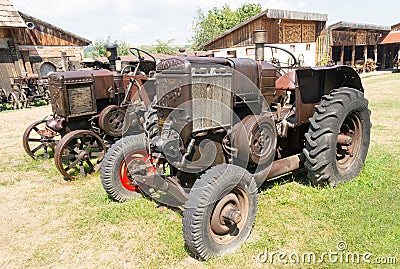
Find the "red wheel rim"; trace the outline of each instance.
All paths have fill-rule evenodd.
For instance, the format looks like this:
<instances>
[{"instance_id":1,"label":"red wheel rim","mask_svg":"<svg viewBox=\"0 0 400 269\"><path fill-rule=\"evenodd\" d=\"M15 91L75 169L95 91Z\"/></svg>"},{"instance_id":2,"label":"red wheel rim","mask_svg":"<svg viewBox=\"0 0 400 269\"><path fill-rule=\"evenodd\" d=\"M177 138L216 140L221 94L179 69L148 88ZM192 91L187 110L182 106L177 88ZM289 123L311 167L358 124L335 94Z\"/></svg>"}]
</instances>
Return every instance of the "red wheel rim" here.
<instances>
[{"instance_id":1,"label":"red wheel rim","mask_svg":"<svg viewBox=\"0 0 400 269\"><path fill-rule=\"evenodd\" d=\"M149 161L150 156L146 150L135 150L126 155L122 161L120 165L118 173L119 175L120 181L124 188L125 188L130 191L136 192L140 191L139 190L138 186L133 184L128 175L127 163L129 163L132 161L139 161L145 163ZM147 169L147 174L155 173L156 169L157 168L154 167Z\"/></svg>"}]
</instances>

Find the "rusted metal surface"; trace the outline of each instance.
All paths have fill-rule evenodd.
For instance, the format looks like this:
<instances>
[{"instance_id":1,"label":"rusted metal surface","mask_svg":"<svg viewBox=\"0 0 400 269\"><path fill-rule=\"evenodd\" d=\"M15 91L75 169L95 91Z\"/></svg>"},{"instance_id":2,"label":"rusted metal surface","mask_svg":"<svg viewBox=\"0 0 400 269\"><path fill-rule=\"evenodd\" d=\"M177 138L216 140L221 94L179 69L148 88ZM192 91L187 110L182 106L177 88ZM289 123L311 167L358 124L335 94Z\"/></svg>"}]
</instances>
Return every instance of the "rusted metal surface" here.
<instances>
[{"instance_id":1,"label":"rusted metal surface","mask_svg":"<svg viewBox=\"0 0 400 269\"><path fill-rule=\"evenodd\" d=\"M78 117L88 115L94 115L100 112L104 107L97 107L97 104L96 100L110 98L110 89L114 89L114 73L108 70L79 70L81 71L61 72L54 73L49 76L50 92L53 110L60 116L67 117L67 122L70 117Z\"/></svg>"},{"instance_id":2,"label":"rusted metal surface","mask_svg":"<svg viewBox=\"0 0 400 269\"><path fill-rule=\"evenodd\" d=\"M103 109L99 115L98 123L99 121L99 126L106 134L111 136L114 137L118 137L122 136L123 130L123 126L126 113L126 108L115 105L110 105Z\"/></svg>"},{"instance_id":3,"label":"rusted metal surface","mask_svg":"<svg viewBox=\"0 0 400 269\"><path fill-rule=\"evenodd\" d=\"M71 180L75 178L74 174L72 174L78 170L82 177L89 173L96 171L100 168L100 164L106 151L106 147L102 138L90 130L76 130L65 135L57 145L55 152L55 163L58 170L63 175L65 179Z\"/></svg>"},{"instance_id":4,"label":"rusted metal surface","mask_svg":"<svg viewBox=\"0 0 400 269\"><path fill-rule=\"evenodd\" d=\"M283 175L287 173L291 172L299 168L303 165L304 161L305 160L303 155L302 154L298 154L289 157L277 160L272 163L272 166L269 172L264 179L268 179Z\"/></svg>"},{"instance_id":5,"label":"rusted metal surface","mask_svg":"<svg viewBox=\"0 0 400 269\"><path fill-rule=\"evenodd\" d=\"M27 154L34 159L47 159L53 156L55 147L60 139L60 134L56 131L49 129L46 125L46 121L41 120L33 123L26 129L23 135L23 146Z\"/></svg>"},{"instance_id":6,"label":"rusted metal surface","mask_svg":"<svg viewBox=\"0 0 400 269\"><path fill-rule=\"evenodd\" d=\"M350 136L342 134L339 134L337 139L337 143L341 145L350 146L352 143L352 138Z\"/></svg>"},{"instance_id":7,"label":"rusted metal surface","mask_svg":"<svg viewBox=\"0 0 400 269\"><path fill-rule=\"evenodd\" d=\"M363 126L360 115L357 112L353 111L345 118L343 123L340 129L340 133L338 136L338 140L336 152L336 161L338 169L343 172L349 169L353 163L359 161L357 158L353 158L359 153L361 146L363 142L362 138Z\"/></svg>"},{"instance_id":8,"label":"rusted metal surface","mask_svg":"<svg viewBox=\"0 0 400 269\"><path fill-rule=\"evenodd\" d=\"M247 220L249 213L249 203L247 195L245 191L238 187L234 187L231 191L220 200L216 204L212 212L210 220L210 229L211 237L215 240L222 244L229 243L232 239L231 233L234 228L238 229L239 231L243 229Z\"/></svg>"},{"instance_id":9,"label":"rusted metal surface","mask_svg":"<svg viewBox=\"0 0 400 269\"><path fill-rule=\"evenodd\" d=\"M275 87L276 89L283 90L287 90L294 91L296 88L296 84L295 86L296 80L296 72L294 71L290 71L292 72L288 72L285 76L282 76L276 80Z\"/></svg>"}]
</instances>

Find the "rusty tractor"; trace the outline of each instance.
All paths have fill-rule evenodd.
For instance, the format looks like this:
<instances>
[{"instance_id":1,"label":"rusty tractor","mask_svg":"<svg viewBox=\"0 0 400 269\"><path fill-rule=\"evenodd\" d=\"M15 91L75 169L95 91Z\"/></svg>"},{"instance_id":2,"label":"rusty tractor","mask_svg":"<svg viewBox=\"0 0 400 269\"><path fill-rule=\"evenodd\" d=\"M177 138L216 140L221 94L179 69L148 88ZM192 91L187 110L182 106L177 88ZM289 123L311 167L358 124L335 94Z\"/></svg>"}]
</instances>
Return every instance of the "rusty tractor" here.
<instances>
[{"instance_id":1,"label":"rusty tractor","mask_svg":"<svg viewBox=\"0 0 400 269\"><path fill-rule=\"evenodd\" d=\"M132 126L136 126L146 110L155 93L155 89L151 88L150 75L155 68L155 58L146 52L136 48L130 48L131 53L137 57L137 63L123 66L121 72L116 72L116 64L118 60L116 44L110 44L106 46L111 70L85 70L61 72L53 72L48 76L49 90L49 99L52 106L53 115L32 123L25 131L23 137L23 145L27 154L35 159L54 157L56 166L65 179L73 179L79 174L83 176L98 169L106 149L126 132L131 131L123 128L124 117L130 118ZM136 128L133 132L144 132L140 128ZM146 91L142 85L148 81Z\"/></svg>"},{"instance_id":2,"label":"rusty tractor","mask_svg":"<svg viewBox=\"0 0 400 269\"><path fill-rule=\"evenodd\" d=\"M10 109L16 109L20 108L20 104L19 99L16 94L16 93L12 91L7 94L7 92L4 88L0 88L0 111L7 108L7 104L8 105L12 108Z\"/></svg>"},{"instance_id":3,"label":"rusty tractor","mask_svg":"<svg viewBox=\"0 0 400 269\"><path fill-rule=\"evenodd\" d=\"M101 169L102 181L114 182L113 188L105 188L110 196L119 201L129 199L133 194L127 191L139 189L149 196L164 204L183 209L183 236L188 249L197 257L203 260L234 251L248 238L254 224L257 208L257 191L264 181L281 176L304 167L308 177L315 185L334 185L350 180L359 174L366 158L370 139L370 112L359 75L352 68L345 66L331 66L311 68L295 68L297 59L288 51L284 51L294 59L285 66L278 59L264 60L266 37L265 32L259 31L253 34L257 59L180 57L168 59L157 65L156 84L157 101L151 107L157 111L158 129L154 136L133 135L124 137L112 146L105 156Z\"/></svg>"},{"instance_id":4,"label":"rusty tractor","mask_svg":"<svg viewBox=\"0 0 400 269\"><path fill-rule=\"evenodd\" d=\"M48 88L48 82L47 78L40 78L38 74L28 74L24 77L15 78L12 85L14 94L18 97L20 108L26 108L30 102L44 101L47 104L49 104L50 96L50 92Z\"/></svg>"}]
</instances>

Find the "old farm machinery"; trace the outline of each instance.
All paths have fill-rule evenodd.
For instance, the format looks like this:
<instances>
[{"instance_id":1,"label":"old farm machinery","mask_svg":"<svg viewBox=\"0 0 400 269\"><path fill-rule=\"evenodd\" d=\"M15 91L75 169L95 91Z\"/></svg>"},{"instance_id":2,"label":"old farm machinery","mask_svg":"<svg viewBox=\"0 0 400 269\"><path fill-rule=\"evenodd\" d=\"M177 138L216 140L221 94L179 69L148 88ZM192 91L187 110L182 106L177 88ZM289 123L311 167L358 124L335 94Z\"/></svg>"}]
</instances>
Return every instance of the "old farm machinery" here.
<instances>
[{"instance_id":1,"label":"old farm machinery","mask_svg":"<svg viewBox=\"0 0 400 269\"><path fill-rule=\"evenodd\" d=\"M16 93L12 91L13 92L7 93L7 92L4 88L0 88L0 111L5 108L7 108L7 105L11 107L13 109L18 109L20 106L19 98L16 94Z\"/></svg>"},{"instance_id":2,"label":"old farm machinery","mask_svg":"<svg viewBox=\"0 0 400 269\"><path fill-rule=\"evenodd\" d=\"M50 96L50 92L48 88L48 82L47 77L41 79L38 74L28 74L24 77L15 78L12 85L14 94L18 96L18 100L20 104L20 108L26 108L30 102L34 102L43 101L47 104L49 104Z\"/></svg>"},{"instance_id":3,"label":"old farm machinery","mask_svg":"<svg viewBox=\"0 0 400 269\"><path fill-rule=\"evenodd\" d=\"M253 37L256 44L256 60L229 58L172 58L157 64L156 85L157 100L151 107L157 111L158 127L154 134L145 136L141 135L126 136L113 145L106 154L101 169L101 176L106 190L112 198L122 201L133 195L125 191L139 189L160 202L183 209L183 235L188 249L197 257L204 259L234 251L247 239L254 223L257 209L257 189L265 180L277 177L303 167L308 171L308 178L315 184L325 184L336 185L343 181L347 181L358 175L367 155L370 138L370 114L360 78L352 68L344 66L335 66L297 69L286 72L280 63L264 61L265 32L256 32Z\"/></svg>"},{"instance_id":4,"label":"old farm machinery","mask_svg":"<svg viewBox=\"0 0 400 269\"><path fill-rule=\"evenodd\" d=\"M50 102L52 106L53 115L33 123L27 128L23 136L23 146L28 155L35 159L54 157L56 166L60 173L67 179L72 179L79 174L83 176L98 169L106 149L126 132L131 131L122 129L125 116L130 119L133 126L138 125L140 119L146 110L149 102L154 97L155 89L150 88L151 82L147 83L146 91L142 85L149 80L149 75L155 68L155 58L149 54L139 49L131 48L131 53L137 57L137 63L125 65L120 72L116 72L117 52L117 44L106 45L111 70L83 70L51 73L48 78L49 84ZM140 128L136 128L133 132L144 132Z\"/></svg>"}]
</instances>

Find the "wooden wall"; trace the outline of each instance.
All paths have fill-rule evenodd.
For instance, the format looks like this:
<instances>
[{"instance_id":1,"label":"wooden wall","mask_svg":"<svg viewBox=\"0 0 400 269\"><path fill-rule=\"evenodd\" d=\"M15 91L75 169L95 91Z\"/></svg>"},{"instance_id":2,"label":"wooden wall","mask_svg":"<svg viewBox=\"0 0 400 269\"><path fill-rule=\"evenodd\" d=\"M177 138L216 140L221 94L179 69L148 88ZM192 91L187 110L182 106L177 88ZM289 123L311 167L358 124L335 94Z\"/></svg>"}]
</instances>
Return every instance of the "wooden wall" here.
<instances>
[{"instance_id":1,"label":"wooden wall","mask_svg":"<svg viewBox=\"0 0 400 269\"><path fill-rule=\"evenodd\" d=\"M400 31L400 23L399 23L397 24L396 24L392 26L391 27L391 31Z\"/></svg>"},{"instance_id":2,"label":"wooden wall","mask_svg":"<svg viewBox=\"0 0 400 269\"><path fill-rule=\"evenodd\" d=\"M26 28L25 30L20 28L12 30L13 32L15 43L20 45L43 46L86 46L89 44L71 35L66 34L62 32L39 24L35 24L35 29L31 30Z\"/></svg>"},{"instance_id":3,"label":"wooden wall","mask_svg":"<svg viewBox=\"0 0 400 269\"><path fill-rule=\"evenodd\" d=\"M342 46L365 45L377 45L378 43L380 33L378 32L372 32L364 30L350 31L343 30L343 31L336 30L332 30L331 33L331 46Z\"/></svg>"},{"instance_id":4,"label":"wooden wall","mask_svg":"<svg viewBox=\"0 0 400 269\"><path fill-rule=\"evenodd\" d=\"M319 36L323 35L323 30L325 27L325 22L290 20L279 20L268 18L265 15L248 23L226 35L214 41L206 46L204 47L208 50L248 46L253 46L250 36L251 33L257 30L268 30L269 43L274 44L280 43L284 44L291 43L316 42Z\"/></svg>"}]
</instances>

